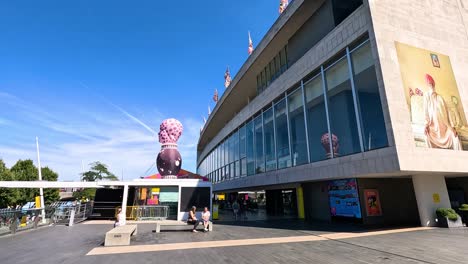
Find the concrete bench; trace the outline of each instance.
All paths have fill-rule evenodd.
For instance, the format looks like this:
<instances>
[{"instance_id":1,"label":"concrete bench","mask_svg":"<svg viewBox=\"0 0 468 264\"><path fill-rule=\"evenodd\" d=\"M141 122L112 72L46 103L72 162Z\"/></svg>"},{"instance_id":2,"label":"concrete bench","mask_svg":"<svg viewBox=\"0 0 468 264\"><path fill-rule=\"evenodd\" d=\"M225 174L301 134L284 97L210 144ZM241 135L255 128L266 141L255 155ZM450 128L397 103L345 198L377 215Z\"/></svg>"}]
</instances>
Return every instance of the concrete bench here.
<instances>
[{"instance_id":1,"label":"concrete bench","mask_svg":"<svg viewBox=\"0 0 468 264\"><path fill-rule=\"evenodd\" d=\"M157 221L156 224L156 233L160 233L161 229L168 230L189 230L193 229L193 224L188 224L187 222L183 221L173 221L168 220L164 221ZM213 229L213 223L209 220L208 227L210 233ZM197 228L198 229L204 229L204 227L202 223L200 223Z\"/></svg>"},{"instance_id":2,"label":"concrete bench","mask_svg":"<svg viewBox=\"0 0 468 264\"><path fill-rule=\"evenodd\" d=\"M105 241L104 246L115 246L130 245L130 237L133 235L137 235L137 225L126 225L122 226L119 226L114 228L106 233Z\"/></svg>"}]
</instances>

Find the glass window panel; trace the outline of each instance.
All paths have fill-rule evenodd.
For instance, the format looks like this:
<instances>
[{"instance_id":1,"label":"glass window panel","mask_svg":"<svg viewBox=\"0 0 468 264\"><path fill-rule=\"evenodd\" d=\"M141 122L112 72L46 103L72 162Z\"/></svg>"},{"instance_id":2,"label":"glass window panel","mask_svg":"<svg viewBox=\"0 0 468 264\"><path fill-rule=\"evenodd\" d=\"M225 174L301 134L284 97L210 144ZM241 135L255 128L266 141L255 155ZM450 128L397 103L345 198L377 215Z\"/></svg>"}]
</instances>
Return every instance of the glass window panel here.
<instances>
[{"instance_id":1,"label":"glass window panel","mask_svg":"<svg viewBox=\"0 0 468 264\"><path fill-rule=\"evenodd\" d=\"M235 176L236 178L240 177L241 173L240 172L240 162L238 159L235 163Z\"/></svg>"},{"instance_id":2,"label":"glass window panel","mask_svg":"<svg viewBox=\"0 0 468 264\"><path fill-rule=\"evenodd\" d=\"M352 53L351 58L353 65L355 87L357 92L361 118L364 147L365 151L388 146L388 141L383 113L374 63L369 42L368 42Z\"/></svg>"},{"instance_id":3,"label":"glass window panel","mask_svg":"<svg viewBox=\"0 0 468 264\"><path fill-rule=\"evenodd\" d=\"M234 179L235 177L235 164L234 162L230 164L230 179Z\"/></svg>"},{"instance_id":4,"label":"glass window panel","mask_svg":"<svg viewBox=\"0 0 468 264\"><path fill-rule=\"evenodd\" d=\"M255 173L261 173L265 171L265 161L263 153L263 130L262 121L262 117L261 115L254 119L255 133Z\"/></svg>"},{"instance_id":5,"label":"glass window panel","mask_svg":"<svg viewBox=\"0 0 468 264\"><path fill-rule=\"evenodd\" d=\"M241 176L243 176L247 175L247 163L246 158L242 158L240 161L241 165L240 166L241 171L239 172L241 172Z\"/></svg>"},{"instance_id":6,"label":"glass window panel","mask_svg":"<svg viewBox=\"0 0 468 264\"><path fill-rule=\"evenodd\" d=\"M232 134L229 138L229 156L228 160L230 164L231 163L234 161L234 138Z\"/></svg>"},{"instance_id":7,"label":"glass window panel","mask_svg":"<svg viewBox=\"0 0 468 264\"><path fill-rule=\"evenodd\" d=\"M261 76L259 75L257 75L257 90L259 90L261 86Z\"/></svg>"},{"instance_id":8,"label":"glass window panel","mask_svg":"<svg viewBox=\"0 0 468 264\"><path fill-rule=\"evenodd\" d=\"M276 169L276 158L274 148L275 148L274 143L275 145L274 130L273 113L273 109L271 108L269 109L263 113L264 125L265 150L266 167L266 171L268 171Z\"/></svg>"},{"instance_id":9,"label":"glass window panel","mask_svg":"<svg viewBox=\"0 0 468 264\"><path fill-rule=\"evenodd\" d=\"M239 131L239 138L240 142L239 146L240 158L244 158L246 155L246 135L245 126L242 126Z\"/></svg>"},{"instance_id":10,"label":"glass window panel","mask_svg":"<svg viewBox=\"0 0 468 264\"><path fill-rule=\"evenodd\" d=\"M292 166L295 166L307 163L308 161L307 145L306 138L305 125L303 103L301 88L295 91L295 92L288 96L289 115L290 129L291 134L292 160Z\"/></svg>"},{"instance_id":11,"label":"glass window panel","mask_svg":"<svg viewBox=\"0 0 468 264\"><path fill-rule=\"evenodd\" d=\"M263 91L263 87L264 88L266 84L265 76L265 72L266 71L262 70L261 75L261 87L260 91Z\"/></svg>"},{"instance_id":12,"label":"glass window panel","mask_svg":"<svg viewBox=\"0 0 468 264\"><path fill-rule=\"evenodd\" d=\"M321 141L322 137L328 135L327 116L325 109L325 103L323 95L322 76L320 75L304 84L304 90L306 98L307 120L307 127L309 134L309 138L310 160L311 162L323 160L327 158L331 158L331 154L327 156L327 149L331 148L327 144L323 145Z\"/></svg>"},{"instance_id":13,"label":"glass window panel","mask_svg":"<svg viewBox=\"0 0 468 264\"><path fill-rule=\"evenodd\" d=\"M229 161L229 147L228 140L225 140L224 143L224 165L228 165Z\"/></svg>"},{"instance_id":14,"label":"glass window panel","mask_svg":"<svg viewBox=\"0 0 468 264\"><path fill-rule=\"evenodd\" d=\"M278 76L280 74L280 70L281 66L280 61L280 54L278 54L275 59L275 70Z\"/></svg>"},{"instance_id":15,"label":"glass window panel","mask_svg":"<svg viewBox=\"0 0 468 264\"><path fill-rule=\"evenodd\" d=\"M271 78L271 74L270 69L268 63L265 68L266 74L266 85L268 86L270 83Z\"/></svg>"},{"instance_id":16,"label":"glass window panel","mask_svg":"<svg viewBox=\"0 0 468 264\"><path fill-rule=\"evenodd\" d=\"M330 122L332 135L337 136L332 138L334 149L335 156L342 156L360 152L359 138L356 121L351 85L349 77L349 71L348 64L346 59L342 59L332 67L326 71L326 78L328 90L329 110Z\"/></svg>"},{"instance_id":17,"label":"glass window panel","mask_svg":"<svg viewBox=\"0 0 468 264\"><path fill-rule=\"evenodd\" d=\"M234 150L233 157L234 161L240 160L239 159L239 133L236 131L233 135L233 148L234 146L233 152Z\"/></svg>"},{"instance_id":18,"label":"glass window panel","mask_svg":"<svg viewBox=\"0 0 468 264\"><path fill-rule=\"evenodd\" d=\"M283 99L275 105L275 111L276 141L278 165L278 168L285 168L291 166L291 161L289 147L289 143L288 136L289 138L288 129L287 119L286 112L286 101Z\"/></svg>"},{"instance_id":19,"label":"glass window panel","mask_svg":"<svg viewBox=\"0 0 468 264\"><path fill-rule=\"evenodd\" d=\"M254 130L253 121L250 121L246 126L246 137L247 149L246 153L247 161L247 175L251 175L255 173L254 156Z\"/></svg>"}]
</instances>

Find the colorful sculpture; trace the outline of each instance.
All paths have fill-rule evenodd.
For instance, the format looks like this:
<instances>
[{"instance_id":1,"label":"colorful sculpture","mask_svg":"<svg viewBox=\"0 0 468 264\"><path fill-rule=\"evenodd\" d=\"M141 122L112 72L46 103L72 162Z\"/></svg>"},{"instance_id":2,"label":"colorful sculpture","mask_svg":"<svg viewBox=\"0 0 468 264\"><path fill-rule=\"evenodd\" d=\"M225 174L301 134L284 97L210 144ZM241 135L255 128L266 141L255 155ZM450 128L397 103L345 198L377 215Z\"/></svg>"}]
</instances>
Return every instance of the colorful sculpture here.
<instances>
[{"instance_id":1,"label":"colorful sculpture","mask_svg":"<svg viewBox=\"0 0 468 264\"><path fill-rule=\"evenodd\" d=\"M326 152L327 158L331 158L332 157L331 153L330 144L330 140L329 133L326 133L322 135L321 140L322 145ZM331 139L332 143L333 153L335 157L339 156L338 150L339 148L339 140L337 136L333 134L332 135Z\"/></svg>"},{"instance_id":2,"label":"colorful sculpture","mask_svg":"<svg viewBox=\"0 0 468 264\"><path fill-rule=\"evenodd\" d=\"M183 126L178 120L171 118L163 121L160 126L159 141L162 145L156 161L159 174L161 175L163 179L176 179L182 165L182 159L180 154L177 148L177 141L181 135L183 130Z\"/></svg>"}]
</instances>

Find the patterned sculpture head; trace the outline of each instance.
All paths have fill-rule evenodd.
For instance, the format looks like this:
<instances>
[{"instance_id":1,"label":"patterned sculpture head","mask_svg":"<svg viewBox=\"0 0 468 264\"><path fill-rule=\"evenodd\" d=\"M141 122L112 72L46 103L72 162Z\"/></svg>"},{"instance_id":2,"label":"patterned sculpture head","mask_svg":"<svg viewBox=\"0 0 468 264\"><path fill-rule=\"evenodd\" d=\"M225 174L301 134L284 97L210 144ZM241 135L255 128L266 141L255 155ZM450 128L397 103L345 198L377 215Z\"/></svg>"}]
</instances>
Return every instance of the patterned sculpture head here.
<instances>
[{"instance_id":1,"label":"patterned sculpture head","mask_svg":"<svg viewBox=\"0 0 468 264\"><path fill-rule=\"evenodd\" d=\"M183 127L181 123L177 120L173 118L171 118L163 121L160 126L160 132L158 133L159 137L159 141L161 144L176 143L181 135L183 130Z\"/></svg>"}]
</instances>

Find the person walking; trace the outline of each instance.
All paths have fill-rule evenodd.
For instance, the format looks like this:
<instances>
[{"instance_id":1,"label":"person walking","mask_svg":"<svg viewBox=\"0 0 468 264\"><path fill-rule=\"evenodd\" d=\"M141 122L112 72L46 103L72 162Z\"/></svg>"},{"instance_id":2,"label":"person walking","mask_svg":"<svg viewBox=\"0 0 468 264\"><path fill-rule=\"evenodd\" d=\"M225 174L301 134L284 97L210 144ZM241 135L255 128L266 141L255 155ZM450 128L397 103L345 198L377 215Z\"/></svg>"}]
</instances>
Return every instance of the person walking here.
<instances>
[{"instance_id":1,"label":"person walking","mask_svg":"<svg viewBox=\"0 0 468 264\"><path fill-rule=\"evenodd\" d=\"M195 232L193 233L199 232L196 229L198 226L200 222L198 220L196 216L196 207L194 206L192 206L191 211L190 209L189 214L187 222L189 224L193 224L193 227L192 232Z\"/></svg>"},{"instance_id":2,"label":"person walking","mask_svg":"<svg viewBox=\"0 0 468 264\"><path fill-rule=\"evenodd\" d=\"M237 221L238 217L239 209L239 202L238 204L237 200L234 200L234 201L232 205L233 212L235 220Z\"/></svg>"}]
</instances>

